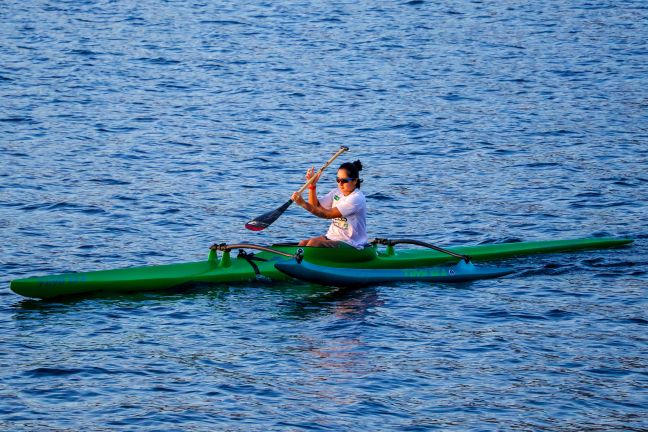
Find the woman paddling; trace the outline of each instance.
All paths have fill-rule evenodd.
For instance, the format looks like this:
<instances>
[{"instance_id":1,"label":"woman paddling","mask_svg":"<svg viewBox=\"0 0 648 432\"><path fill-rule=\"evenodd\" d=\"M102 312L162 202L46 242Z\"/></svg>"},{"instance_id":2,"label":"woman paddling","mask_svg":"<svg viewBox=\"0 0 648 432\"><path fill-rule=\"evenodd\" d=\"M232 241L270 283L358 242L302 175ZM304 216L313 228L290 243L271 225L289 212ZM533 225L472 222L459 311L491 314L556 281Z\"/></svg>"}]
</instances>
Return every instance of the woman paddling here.
<instances>
[{"instance_id":1,"label":"woman paddling","mask_svg":"<svg viewBox=\"0 0 648 432\"><path fill-rule=\"evenodd\" d=\"M336 180L339 186L318 199L316 189L317 177L309 187L309 199L307 203L298 192L293 193L292 200L297 204L316 216L325 219L333 219L326 235L300 241L299 246L328 247L338 247L348 245L361 249L367 243L366 226L366 198L360 190L361 181L358 174L362 169L361 161L357 160L352 163L343 163L338 170ZM306 172L306 178L310 179L314 174L314 167Z\"/></svg>"}]
</instances>

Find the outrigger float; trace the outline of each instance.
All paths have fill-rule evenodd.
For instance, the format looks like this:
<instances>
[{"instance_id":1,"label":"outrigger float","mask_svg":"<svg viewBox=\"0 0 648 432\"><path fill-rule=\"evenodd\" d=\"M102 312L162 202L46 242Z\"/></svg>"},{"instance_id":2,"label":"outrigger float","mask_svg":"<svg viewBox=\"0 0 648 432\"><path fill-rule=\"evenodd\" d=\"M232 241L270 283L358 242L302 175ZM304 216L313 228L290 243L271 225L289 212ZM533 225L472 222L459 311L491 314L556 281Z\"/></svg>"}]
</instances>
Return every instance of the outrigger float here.
<instances>
[{"instance_id":1,"label":"outrigger float","mask_svg":"<svg viewBox=\"0 0 648 432\"><path fill-rule=\"evenodd\" d=\"M229 284L259 280L275 281L298 280L324 285L348 287L402 281L426 281L443 283L462 282L498 277L513 273L513 269L473 264L513 257L541 254L621 247L634 241L626 238L584 238L580 239L491 244L443 249L422 241L403 239L397 240L375 239L365 249L300 247L295 244L278 244L268 247L249 244L216 244L211 247L207 260L203 261L34 277L13 280L9 286L15 293L27 297L44 299L95 292L119 293L169 289L176 287L209 284ZM400 244L422 245L425 249L401 249L394 247ZM232 250L240 250L236 256L232 256Z\"/></svg>"}]
</instances>

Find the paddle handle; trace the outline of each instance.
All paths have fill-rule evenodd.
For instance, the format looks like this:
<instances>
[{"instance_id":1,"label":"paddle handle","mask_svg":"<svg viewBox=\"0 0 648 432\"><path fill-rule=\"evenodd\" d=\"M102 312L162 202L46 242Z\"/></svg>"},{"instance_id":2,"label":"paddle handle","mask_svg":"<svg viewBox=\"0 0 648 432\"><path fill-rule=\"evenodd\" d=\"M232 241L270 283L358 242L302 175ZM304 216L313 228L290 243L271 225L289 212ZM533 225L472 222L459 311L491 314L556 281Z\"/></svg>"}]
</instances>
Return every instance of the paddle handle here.
<instances>
[{"instance_id":1,"label":"paddle handle","mask_svg":"<svg viewBox=\"0 0 648 432\"><path fill-rule=\"evenodd\" d=\"M349 151L349 147L341 146L339 150L320 168L318 172L311 177L297 192L299 194L303 193L303 192L310 184L314 182L317 177L329 166L331 165L333 161L343 153Z\"/></svg>"}]
</instances>

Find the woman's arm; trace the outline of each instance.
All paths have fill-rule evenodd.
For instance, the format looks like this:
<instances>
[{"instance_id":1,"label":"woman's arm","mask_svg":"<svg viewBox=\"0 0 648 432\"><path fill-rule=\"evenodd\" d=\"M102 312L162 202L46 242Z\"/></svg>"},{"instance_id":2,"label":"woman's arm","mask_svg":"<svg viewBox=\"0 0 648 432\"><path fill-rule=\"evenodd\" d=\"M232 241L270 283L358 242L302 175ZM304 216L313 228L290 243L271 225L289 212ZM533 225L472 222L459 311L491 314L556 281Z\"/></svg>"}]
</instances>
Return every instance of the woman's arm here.
<instances>
[{"instance_id":1,"label":"woman's arm","mask_svg":"<svg viewBox=\"0 0 648 432\"><path fill-rule=\"evenodd\" d=\"M316 207L320 207L319 201L317 197L316 186L319 179L320 175L318 174L316 179L309 185L309 198L308 200L310 204ZM312 168L308 169L305 176L306 180L308 180L315 175L315 171L314 167L310 167Z\"/></svg>"},{"instance_id":2,"label":"woman's arm","mask_svg":"<svg viewBox=\"0 0 648 432\"><path fill-rule=\"evenodd\" d=\"M309 197L308 202L313 206L317 207L321 207L321 206L317 197L316 187L313 184L313 188L309 187Z\"/></svg>"},{"instance_id":3,"label":"woman's arm","mask_svg":"<svg viewBox=\"0 0 648 432\"><path fill-rule=\"evenodd\" d=\"M337 208L327 209L320 205L318 201L316 195L314 198L317 203L316 205L306 202L301 195L296 192L292 194L292 200L297 204L312 214L318 217L326 219L330 219L339 218L343 216ZM311 196L316 194L312 189L309 193L309 201L311 201Z\"/></svg>"}]
</instances>

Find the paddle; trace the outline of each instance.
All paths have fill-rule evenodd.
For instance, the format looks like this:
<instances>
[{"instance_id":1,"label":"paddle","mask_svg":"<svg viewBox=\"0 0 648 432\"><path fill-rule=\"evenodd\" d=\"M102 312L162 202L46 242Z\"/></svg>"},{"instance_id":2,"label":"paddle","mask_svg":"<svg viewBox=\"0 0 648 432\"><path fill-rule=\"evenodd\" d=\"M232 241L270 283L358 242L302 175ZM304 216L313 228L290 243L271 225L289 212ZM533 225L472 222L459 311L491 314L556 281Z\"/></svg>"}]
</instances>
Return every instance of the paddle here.
<instances>
[{"instance_id":1,"label":"paddle","mask_svg":"<svg viewBox=\"0 0 648 432\"><path fill-rule=\"evenodd\" d=\"M277 220L294 201L290 198L288 201L278 208L272 211L266 213L246 223L245 228L254 231L262 231ZM298 191L300 195L304 190L319 177L319 176L336 158L349 149L347 146L341 146L339 150L320 168L318 172L309 179Z\"/></svg>"}]
</instances>

